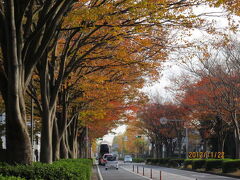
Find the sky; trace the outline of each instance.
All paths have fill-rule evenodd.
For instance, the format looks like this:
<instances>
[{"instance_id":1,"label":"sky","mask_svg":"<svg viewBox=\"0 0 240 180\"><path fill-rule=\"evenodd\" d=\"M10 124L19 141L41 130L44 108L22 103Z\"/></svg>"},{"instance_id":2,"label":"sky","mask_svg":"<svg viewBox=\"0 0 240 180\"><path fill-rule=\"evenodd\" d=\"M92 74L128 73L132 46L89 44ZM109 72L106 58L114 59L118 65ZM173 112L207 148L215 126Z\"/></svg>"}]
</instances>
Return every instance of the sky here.
<instances>
[{"instance_id":1,"label":"sky","mask_svg":"<svg viewBox=\"0 0 240 180\"><path fill-rule=\"evenodd\" d=\"M141 90L144 92L150 96L148 97L153 97L152 101L153 99L154 101L154 96L159 95L162 97L164 97L165 101L171 100L172 98L172 93L171 93L165 88L172 85L171 79L175 77L175 78L182 74L184 70L180 67L178 62L172 60L164 63L162 68L161 69L161 74L158 81L154 83L150 84L148 84ZM214 16L206 16L206 19L215 24L215 28L216 27L220 29L227 27L228 25L226 14L223 9L219 8L201 7L195 9L196 14L199 14L207 12L215 12ZM192 36L187 36L188 40L193 40L197 41L203 39L207 41L209 40L207 39L212 37L207 37L206 33L205 32L201 30L196 29L192 31ZM111 133L109 133L103 137L103 142L107 142L111 144L113 139L115 135ZM121 134L125 131L127 126L126 125L122 125L112 131L116 133L117 134ZM240 19L239 17L234 17L234 19L239 25Z\"/></svg>"},{"instance_id":2,"label":"sky","mask_svg":"<svg viewBox=\"0 0 240 180\"><path fill-rule=\"evenodd\" d=\"M112 130L112 132L116 133L117 134L110 133L104 136L103 137L102 143L103 141L103 143L107 143L111 145L114 137L115 136L119 134L120 134L124 133L127 127L126 125L120 125L120 126Z\"/></svg>"}]
</instances>

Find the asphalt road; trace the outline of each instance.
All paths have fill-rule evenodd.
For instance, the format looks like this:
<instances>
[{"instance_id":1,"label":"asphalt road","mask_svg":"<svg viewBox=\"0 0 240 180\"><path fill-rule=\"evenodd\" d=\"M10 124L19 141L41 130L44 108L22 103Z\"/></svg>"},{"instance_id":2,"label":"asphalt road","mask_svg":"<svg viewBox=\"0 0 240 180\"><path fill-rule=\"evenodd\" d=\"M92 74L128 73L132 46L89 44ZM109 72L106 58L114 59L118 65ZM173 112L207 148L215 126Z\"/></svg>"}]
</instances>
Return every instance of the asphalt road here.
<instances>
[{"instance_id":1,"label":"asphalt road","mask_svg":"<svg viewBox=\"0 0 240 180\"><path fill-rule=\"evenodd\" d=\"M147 178L142 177L126 170L124 169L120 166L118 170L114 169L115 168L110 168L107 170L106 171L104 166L99 166L99 167L103 180L146 180Z\"/></svg>"},{"instance_id":2,"label":"asphalt road","mask_svg":"<svg viewBox=\"0 0 240 180\"><path fill-rule=\"evenodd\" d=\"M140 166L137 168L139 169L138 173L141 174L143 174L143 166L144 168L144 175L150 177L150 171L152 168L152 174L153 179L155 179L159 180L160 178L160 170L161 172L162 180L237 180L239 178L234 178L222 176L215 175L204 173L199 173L190 171L180 170L172 168L167 168L163 167L155 166L140 164L141 165L135 164L124 164L126 165L122 165L122 167L129 170L133 170L133 167L131 166L135 165L135 173L136 171L136 166Z\"/></svg>"},{"instance_id":3,"label":"asphalt road","mask_svg":"<svg viewBox=\"0 0 240 180\"><path fill-rule=\"evenodd\" d=\"M237 178L233 178L221 176L214 175L210 174L193 172L189 171L181 170L170 168L166 168L157 166L153 166L137 163L125 163L120 162L119 165L119 170L117 170L113 168L106 171L104 167L105 166L99 166L99 167L103 180L143 180L150 179L159 180L160 178L160 170L161 172L161 180L237 180ZM152 178L150 178L151 176L151 168L152 170ZM133 164L134 166L134 173L133 170ZM138 167L138 173L137 170L137 165ZM144 173L143 172L143 166L144 168Z\"/></svg>"}]
</instances>

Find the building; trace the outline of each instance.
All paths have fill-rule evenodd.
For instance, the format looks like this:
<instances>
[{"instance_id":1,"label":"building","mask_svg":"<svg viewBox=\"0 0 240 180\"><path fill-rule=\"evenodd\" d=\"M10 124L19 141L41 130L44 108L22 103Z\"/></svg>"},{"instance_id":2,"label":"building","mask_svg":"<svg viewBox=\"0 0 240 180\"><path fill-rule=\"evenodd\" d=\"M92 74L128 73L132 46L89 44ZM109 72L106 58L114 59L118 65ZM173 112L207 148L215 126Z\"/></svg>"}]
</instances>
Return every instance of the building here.
<instances>
[{"instance_id":1,"label":"building","mask_svg":"<svg viewBox=\"0 0 240 180\"><path fill-rule=\"evenodd\" d=\"M7 114L3 113L1 114L0 115L0 149L6 149L6 144L5 127L6 119L6 115ZM34 139L33 137L33 146L32 144L33 152L33 161L39 161L40 159L40 140L41 136L40 133L37 133L33 135ZM28 121L27 125L30 129L31 127L31 122L30 124Z\"/></svg>"}]
</instances>

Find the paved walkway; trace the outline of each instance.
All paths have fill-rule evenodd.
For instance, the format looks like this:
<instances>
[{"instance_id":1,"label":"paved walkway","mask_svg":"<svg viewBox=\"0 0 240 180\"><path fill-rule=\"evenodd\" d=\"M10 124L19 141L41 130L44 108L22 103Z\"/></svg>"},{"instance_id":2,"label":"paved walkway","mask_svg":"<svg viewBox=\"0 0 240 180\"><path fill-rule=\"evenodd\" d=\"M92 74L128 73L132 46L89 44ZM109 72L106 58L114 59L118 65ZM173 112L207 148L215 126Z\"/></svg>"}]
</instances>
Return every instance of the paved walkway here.
<instances>
[{"instance_id":1,"label":"paved walkway","mask_svg":"<svg viewBox=\"0 0 240 180\"><path fill-rule=\"evenodd\" d=\"M92 173L91 180L99 180L98 175L97 166L95 163L93 166Z\"/></svg>"}]
</instances>

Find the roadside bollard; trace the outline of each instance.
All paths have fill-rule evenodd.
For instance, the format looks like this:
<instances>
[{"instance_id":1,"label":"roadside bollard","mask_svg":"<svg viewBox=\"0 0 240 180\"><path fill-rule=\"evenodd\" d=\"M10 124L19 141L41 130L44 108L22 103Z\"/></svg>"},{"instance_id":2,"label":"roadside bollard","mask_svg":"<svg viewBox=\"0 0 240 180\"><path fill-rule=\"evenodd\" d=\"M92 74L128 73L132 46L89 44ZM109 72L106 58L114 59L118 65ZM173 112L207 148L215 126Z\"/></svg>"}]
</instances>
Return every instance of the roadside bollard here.
<instances>
[{"instance_id":1,"label":"roadside bollard","mask_svg":"<svg viewBox=\"0 0 240 180\"><path fill-rule=\"evenodd\" d=\"M133 166L133 173L134 171L134 164Z\"/></svg>"},{"instance_id":2,"label":"roadside bollard","mask_svg":"<svg viewBox=\"0 0 240 180\"><path fill-rule=\"evenodd\" d=\"M160 170L160 180L162 180L162 174Z\"/></svg>"},{"instance_id":3,"label":"roadside bollard","mask_svg":"<svg viewBox=\"0 0 240 180\"><path fill-rule=\"evenodd\" d=\"M143 168L143 177L144 175L144 166Z\"/></svg>"},{"instance_id":4,"label":"roadside bollard","mask_svg":"<svg viewBox=\"0 0 240 180\"><path fill-rule=\"evenodd\" d=\"M137 168L137 173L139 173L138 169L138 165Z\"/></svg>"},{"instance_id":5,"label":"roadside bollard","mask_svg":"<svg viewBox=\"0 0 240 180\"><path fill-rule=\"evenodd\" d=\"M150 177L152 180L152 168L149 170L151 170L150 173Z\"/></svg>"}]
</instances>

